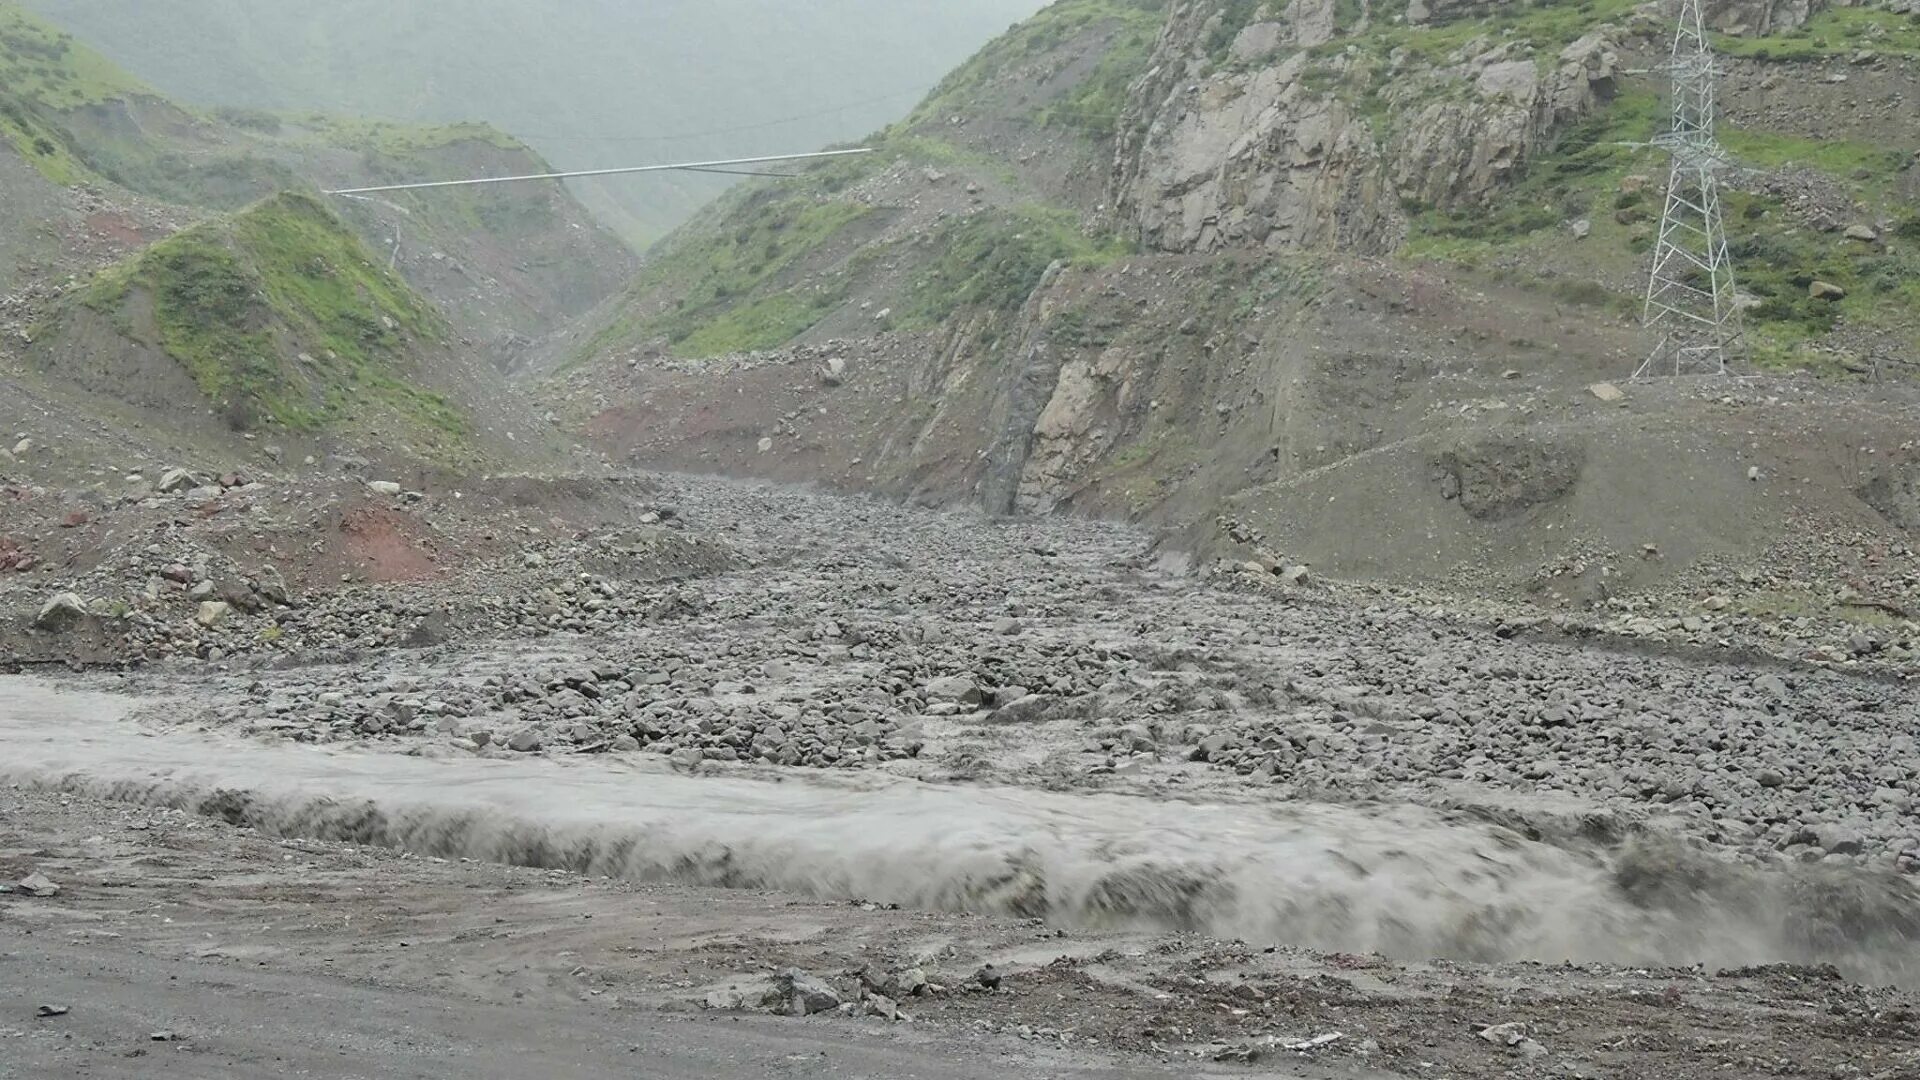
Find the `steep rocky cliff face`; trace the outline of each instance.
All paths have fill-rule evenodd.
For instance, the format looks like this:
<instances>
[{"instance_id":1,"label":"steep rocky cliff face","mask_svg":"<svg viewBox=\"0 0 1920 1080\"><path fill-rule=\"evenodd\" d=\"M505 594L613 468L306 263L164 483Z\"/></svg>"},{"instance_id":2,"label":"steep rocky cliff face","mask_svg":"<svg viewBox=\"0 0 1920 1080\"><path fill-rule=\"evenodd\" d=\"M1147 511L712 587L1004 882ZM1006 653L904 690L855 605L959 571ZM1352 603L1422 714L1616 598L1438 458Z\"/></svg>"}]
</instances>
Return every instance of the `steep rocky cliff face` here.
<instances>
[{"instance_id":1,"label":"steep rocky cliff face","mask_svg":"<svg viewBox=\"0 0 1920 1080\"><path fill-rule=\"evenodd\" d=\"M1589 113L1610 103L1620 88L1622 42L1643 48L1664 28L1651 8L1619 3L1589 4L1571 12L1557 5L1413 0L1270 0L1259 5L1188 0L1174 5L1118 126L1114 194L1124 216L1150 248L1195 252L1249 245L1386 254L1406 242L1405 208L1454 209L1488 205L1547 147ZM1824 5L1817 0L1730 0L1713 8L1714 24L1737 34L1767 35L1796 29Z\"/></svg>"},{"instance_id":2,"label":"steep rocky cliff face","mask_svg":"<svg viewBox=\"0 0 1920 1080\"><path fill-rule=\"evenodd\" d=\"M1116 198L1149 247L1170 251L1204 251L1244 245L1386 254L1406 241L1405 204L1443 208L1483 204L1497 197L1546 141L1613 95L1619 65L1614 27L1603 24L1562 45L1546 35L1521 39L1482 32L1453 47L1411 48L1417 29L1491 9L1495 5L1415 6L1389 14L1378 5L1325 0L1261 5L1237 31L1230 16L1242 5L1188 3L1177 6L1155 48L1149 74L1133 87L1117 156Z\"/></svg>"}]
</instances>

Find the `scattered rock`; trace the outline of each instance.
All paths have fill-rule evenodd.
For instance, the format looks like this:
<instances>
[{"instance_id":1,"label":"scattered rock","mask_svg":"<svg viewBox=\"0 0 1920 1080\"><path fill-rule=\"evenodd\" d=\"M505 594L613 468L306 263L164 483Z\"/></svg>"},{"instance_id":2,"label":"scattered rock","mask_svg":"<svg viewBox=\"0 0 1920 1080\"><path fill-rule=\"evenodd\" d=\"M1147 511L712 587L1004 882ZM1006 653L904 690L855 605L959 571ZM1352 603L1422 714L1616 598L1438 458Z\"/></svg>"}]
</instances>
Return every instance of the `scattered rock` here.
<instances>
[{"instance_id":1,"label":"scattered rock","mask_svg":"<svg viewBox=\"0 0 1920 1080\"><path fill-rule=\"evenodd\" d=\"M1531 1059L1546 1056L1546 1048L1529 1037L1523 1024L1511 1022L1482 1028L1478 1033L1479 1038L1495 1045L1515 1050L1523 1057Z\"/></svg>"},{"instance_id":2,"label":"scattered rock","mask_svg":"<svg viewBox=\"0 0 1920 1080\"><path fill-rule=\"evenodd\" d=\"M41 872L34 872L19 881L17 888L21 892L34 897L51 897L57 895L62 887Z\"/></svg>"},{"instance_id":3,"label":"scattered rock","mask_svg":"<svg viewBox=\"0 0 1920 1080\"><path fill-rule=\"evenodd\" d=\"M69 592L57 594L45 602L37 614L34 624L38 629L60 632L73 628L86 620L89 616L88 608L78 595Z\"/></svg>"},{"instance_id":4,"label":"scattered rock","mask_svg":"<svg viewBox=\"0 0 1920 1080\"><path fill-rule=\"evenodd\" d=\"M794 1016L806 1016L838 1009L842 1000L833 988L821 979L797 968L787 970L774 978L775 999L772 1004L775 1011Z\"/></svg>"},{"instance_id":5,"label":"scattered rock","mask_svg":"<svg viewBox=\"0 0 1920 1080\"><path fill-rule=\"evenodd\" d=\"M1868 225L1857 223L1848 226L1844 232L1845 237L1851 240L1869 243L1877 242L1879 238L1877 231Z\"/></svg>"},{"instance_id":6,"label":"scattered rock","mask_svg":"<svg viewBox=\"0 0 1920 1080\"><path fill-rule=\"evenodd\" d=\"M894 978L893 984L898 994L903 997L921 996L927 993L931 984L922 969L917 967L907 969Z\"/></svg>"},{"instance_id":7,"label":"scattered rock","mask_svg":"<svg viewBox=\"0 0 1920 1080\"><path fill-rule=\"evenodd\" d=\"M842 1000L836 991L825 982L799 969L789 969L775 976L757 979L708 993L704 999L707 1009L723 1010L762 1009L785 1015L804 1016L831 1011L840 1007Z\"/></svg>"},{"instance_id":8,"label":"scattered rock","mask_svg":"<svg viewBox=\"0 0 1920 1080\"><path fill-rule=\"evenodd\" d=\"M446 610L438 610L430 613L419 620L405 638L403 643L410 647L423 648L445 644L453 638L452 617Z\"/></svg>"},{"instance_id":9,"label":"scattered rock","mask_svg":"<svg viewBox=\"0 0 1920 1080\"><path fill-rule=\"evenodd\" d=\"M1624 392L1615 384L1608 382L1594 383L1588 387L1589 392L1598 400L1608 403L1616 403L1624 400Z\"/></svg>"},{"instance_id":10,"label":"scattered rock","mask_svg":"<svg viewBox=\"0 0 1920 1080\"><path fill-rule=\"evenodd\" d=\"M1808 291L1810 298L1829 301L1837 301L1847 296L1847 290L1840 285L1820 280L1813 280L1809 286Z\"/></svg>"},{"instance_id":11,"label":"scattered rock","mask_svg":"<svg viewBox=\"0 0 1920 1080\"><path fill-rule=\"evenodd\" d=\"M1816 843L1823 850L1829 853L1844 855L1860 855L1866 850L1866 839L1859 831L1839 825L1822 825L1815 828Z\"/></svg>"},{"instance_id":12,"label":"scattered rock","mask_svg":"<svg viewBox=\"0 0 1920 1080\"><path fill-rule=\"evenodd\" d=\"M200 603L194 621L203 627L211 628L219 625L226 620L232 610L232 605L224 601L209 600Z\"/></svg>"},{"instance_id":13,"label":"scattered rock","mask_svg":"<svg viewBox=\"0 0 1920 1080\"><path fill-rule=\"evenodd\" d=\"M1041 723L1060 703L1059 697L1047 694L1027 694L996 708L991 717L992 723L1015 725Z\"/></svg>"},{"instance_id":14,"label":"scattered rock","mask_svg":"<svg viewBox=\"0 0 1920 1080\"><path fill-rule=\"evenodd\" d=\"M63 1016L70 1013L71 1007L64 1004L40 1004L36 1010L36 1016L42 1018L49 1018Z\"/></svg>"},{"instance_id":15,"label":"scattered rock","mask_svg":"<svg viewBox=\"0 0 1920 1080\"><path fill-rule=\"evenodd\" d=\"M1514 1022L1508 1022L1483 1028L1477 1032L1478 1037L1485 1041L1501 1046L1514 1046L1527 1037L1524 1024Z\"/></svg>"},{"instance_id":16,"label":"scattered rock","mask_svg":"<svg viewBox=\"0 0 1920 1080\"><path fill-rule=\"evenodd\" d=\"M944 703L973 709L984 701L984 693L978 681L972 675L956 675L937 678L928 682L924 690L929 703Z\"/></svg>"},{"instance_id":17,"label":"scattered rock","mask_svg":"<svg viewBox=\"0 0 1920 1080\"><path fill-rule=\"evenodd\" d=\"M376 480L367 482L368 489L378 495L389 497L398 497L402 492L402 487L398 482Z\"/></svg>"}]
</instances>

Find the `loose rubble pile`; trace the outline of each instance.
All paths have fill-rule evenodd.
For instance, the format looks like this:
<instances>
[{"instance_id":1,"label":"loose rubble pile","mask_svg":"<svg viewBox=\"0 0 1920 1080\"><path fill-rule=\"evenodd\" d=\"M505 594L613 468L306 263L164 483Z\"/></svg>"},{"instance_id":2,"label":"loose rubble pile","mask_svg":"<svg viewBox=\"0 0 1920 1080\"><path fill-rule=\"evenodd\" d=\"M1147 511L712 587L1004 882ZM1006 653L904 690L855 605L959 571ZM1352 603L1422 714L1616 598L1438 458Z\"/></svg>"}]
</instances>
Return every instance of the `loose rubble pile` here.
<instances>
[{"instance_id":1,"label":"loose rubble pile","mask_svg":"<svg viewBox=\"0 0 1920 1080\"><path fill-rule=\"evenodd\" d=\"M43 314L64 294L79 287L94 272L157 240L188 226L200 215L197 211L153 201L126 191L109 193L89 184L58 189L63 203L60 220L42 223L44 234L58 238L58 243L44 247L47 262L22 264L9 284L13 291L0 294L0 357L31 342L30 332Z\"/></svg>"},{"instance_id":2,"label":"loose rubble pile","mask_svg":"<svg viewBox=\"0 0 1920 1080\"><path fill-rule=\"evenodd\" d=\"M653 751L683 768L884 767L931 778L988 779L1066 787L1137 786L1164 792L1229 786L1285 798L1403 801L1495 811L1534 794L1572 801L1583 824L1617 837L1654 825L1754 861L1818 859L1920 872L1919 781L1911 771L1920 693L1897 676L1703 650L1691 655L1608 647L1308 585L1229 590L1161 570L1142 536L1123 528L1054 519L1001 522L710 481L677 480L676 503L697 508L695 529L725 536L744 553L740 569L663 587L624 589L583 581L547 629L588 628L528 645L469 646L456 654L379 654L344 666L193 675L197 705L165 716L302 741L387 743L416 753L489 755Z\"/></svg>"},{"instance_id":3,"label":"loose rubble pile","mask_svg":"<svg viewBox=\"0 0 1920 1080\"><path fill-rule=\"evenodd\" d=\"M24 549L14 540L0 535L0 573L9 572L25 572L34 568L38 561L36 556Z\"/></svg>"},{"instance_id":4,"label":"loose rubble pile","mask_svg":"<svg viewBox=\"0 0 1920 1080\"><path fill-rule=\"evenodd\" d=\"M707 993L702 1004L708 1009L730 1011L764 1011L780 1015L803 1016L835 1011L842 1015L874 1017L889 1021L909 1021L913 1018L901 1008L902 1002L925 1001L952 993L967 994L993 993L1002 986L1002 976L989 962L958 986L948 986L932 981L922 967L912 966L893 971L877 970L871 965L851 974L859 988L846 998L830 981L798 968L730 984Z\"/></svg>"},{"instance_id":5,"label":"loose rubble pile","mask_svg":"<svg viewBox=\"0 0 1920 1080\"><path fill-rule=\"evenodd\" d=\"M1020 647L1005 630L1020 625L1010 617L993 621L1002 631L982 643L926 642L926 632L868 623L850 628L829 620L795 631L745 612L761 598L728 592L715 600L693 584L647 594L643 616L618 615L620 628L630 631L657 624L658 634L615 635L595 648L600 657L539 672L485 673L456 684L405 676L368 692L315 681L275 689L259 683L244 703L214 711L215 718L310 741L333 741L375 735L448 735L479 748L525 752L547 749L651 749L689 768L707 761L764 761L778 765L845 766L916 757L925 741L902 733L912 720L983 715L1002 725L1071 718L1084 712L1090 693L1128 665L1124 654L1062 643ZM782 639L728 640L728 623L750 619ZM1143 730L1131 734L1129 746L1150 741Z\"/></svg>"},{"instance_id":6,"label":"loose rubble pile","mask_svg":"<svg viewBox=\"0 0 1920 1080\"><path fill-rule=\"evenodd\" d=\"M430 497L392 482L258 480L237 472L214 478L171 467L150 483L140 472L127 477L128 491L118 503L88 502L64 515L74 552L56 574L54 591L32 592L41 575L0 580L0 601L30 613L15 649L22 656L57 658L73 639L85 638L88 658L135 664L182 658L213 660L260 654L307 656L331 651L442 644L462 638L598 632L673 612L682 601L673 591L639 586L733 566L738 556L721 540L687 534L671 506L634 509L632 528L579 529L521 524L505 527L484 508L485 494ZM32 570L40 558L10 541L0 541L0 569ZM318 570L330 560L350 569L328 582ZM42 489L32 501L45 505L60 500Z\"/></svg>"}]
</instances>

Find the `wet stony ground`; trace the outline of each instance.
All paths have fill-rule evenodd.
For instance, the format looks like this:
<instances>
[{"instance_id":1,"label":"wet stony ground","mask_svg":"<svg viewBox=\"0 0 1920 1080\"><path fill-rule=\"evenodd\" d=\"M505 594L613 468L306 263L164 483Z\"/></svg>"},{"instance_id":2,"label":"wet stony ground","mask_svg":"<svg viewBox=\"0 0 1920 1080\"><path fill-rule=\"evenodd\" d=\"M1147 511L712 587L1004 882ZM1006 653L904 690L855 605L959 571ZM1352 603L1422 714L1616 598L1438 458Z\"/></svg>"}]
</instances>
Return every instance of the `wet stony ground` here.
<instances>
[{"instance_id":1,"label":"wet stony ground","mask_svg":"<svg viewBox=\"0 0 1920 1080\"><path fill-rule=\"evenodd\" d=\"M464 580L459 615L413 644L170 659L133 671L0 686L0 703L69 710L0 733L16 743L0 855L0 932L21 993L77 997L74 1013L38 1018L19 997L0 1032L47 1069L87 1062L103 1075L241 1075L273 1055L194 990L150 1025L125 995L57 974L90 948L119 983L225 986L238 968L313 995L335 980L438 995L457 1013L538 1006L584 1046L605 1007L704 1016L836 1002L806 1024L871 1024L916 1068L922 1052L990 1072L1041 1046L1064 1075L1121 1075L1148 1062L1289 1077L1914 1075L1912 994L1847 981L1906 981L1920 956L1920 844L1913 839L1915 689L1898 678L1732 653L1551 637L1321 585L1192 575L1132 529L1055 519L1002 521L716 481L672 478L657 496L690 540L728 556L675 578L552 549L564 574L519 558L496 596ZM1297 948L1370 935L1384 954ZM192 1045L134 1045L143 1026L169 1029ZM423 783L466 796L429 815ZM83 1044L56 1037L64 1015L87 1016ZM894 1046L904 1012L932 1043ZM306 1052L329 1045L321 1028L287 1033ZM591 874L492 868L462 855ZM36 872L61 885L51 897L18 886ZM302 617L330 627L347 616L320 604ZM1695 962L1732 947L1754 963Z\"/></svg>"},{"instance_id":2,"label":"wet stony ground","mask_svg":"<svg viewBox=\"0 0 1920 1080\"><path fill-rule=\"evenodd\" d=\"M1608 831L1654 826L1748 862L1819 862L1904 872L1920 870L1915 753L1920 690L1898 678L1707 650L1647 650L1630 641L1555 640L1471 620L1416 613L1316 586L1206 584L1156 556L1145 536L1122 527L1054 519L1003 521L684 477L670 482L692 532L726 541L746 563L703 579L646 585L588 572L501 607L544 611L543 638L492 645L370 652L352 662L269 670L247 665L164 666L132 678L131 686L191 686L201 706L168 708L163 719L321 743L372 743L399 751L481 756L649 751L687 768L883 768L924 778L1149 791L1256 790L1264 797L1498 807L1547 805Z\"/></svg>"}]
</instances>

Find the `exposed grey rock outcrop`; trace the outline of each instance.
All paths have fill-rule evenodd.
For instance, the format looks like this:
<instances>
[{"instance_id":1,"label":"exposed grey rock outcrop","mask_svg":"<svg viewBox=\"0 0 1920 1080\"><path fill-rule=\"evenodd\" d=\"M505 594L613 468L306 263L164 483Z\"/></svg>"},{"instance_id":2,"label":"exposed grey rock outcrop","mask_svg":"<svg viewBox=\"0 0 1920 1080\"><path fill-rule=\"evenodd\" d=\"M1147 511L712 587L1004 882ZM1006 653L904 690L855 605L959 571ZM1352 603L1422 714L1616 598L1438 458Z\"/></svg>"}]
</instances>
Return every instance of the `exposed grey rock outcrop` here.
<instances>
[{"instance_id":1,"label":"exposed grey rock outcrop","mask_svg":"<svg viewBox=\"0 0 1920 1080\"><path fill-rule=\"evenodd\" d=\"M1485 204L1554 135L1611 96L1618 63L1608 30L1596 30L1557 50L1540 50L1525 42L1478 38L1434 65L1397 50L1384 59L1363 49L1334 53L1315 48L1366 32L1367 19L1338 27L1335 5L1317 0L1295 0L1278 19L1252 23L1233 39L1222 62L1209 51L1218 26L1211 4L1193 4L1173 15L1157 44L1150 73L1135 86L1116 156L1115 200L1149 247L1169 251L1207 251L1234 246L1387 252L1405 239L1404 201L1444 207Z\"/></svg>"}]
</instances>

